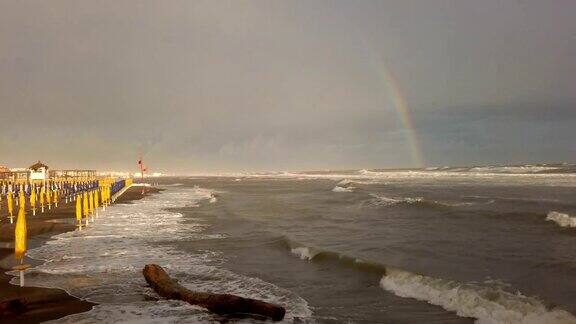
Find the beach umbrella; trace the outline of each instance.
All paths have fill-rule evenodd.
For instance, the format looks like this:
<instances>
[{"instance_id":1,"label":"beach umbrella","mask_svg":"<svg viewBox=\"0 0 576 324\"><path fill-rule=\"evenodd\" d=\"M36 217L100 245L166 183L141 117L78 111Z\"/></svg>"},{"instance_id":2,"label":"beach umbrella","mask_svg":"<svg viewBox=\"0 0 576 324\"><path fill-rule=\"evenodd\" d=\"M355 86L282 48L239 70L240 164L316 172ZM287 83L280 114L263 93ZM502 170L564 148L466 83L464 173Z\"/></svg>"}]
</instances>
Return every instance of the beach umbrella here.
<instances>
[{"instance_id":1,"label":"beach umbrella","mask_svg":"<svg viewBox=\"0 0 576 324\"><path fill-rule=\"evenodd\" d=\"M97 219L98 217L99 199L99 190L95 190L94 193L94 206Z\"/></svg>"},{"instance_id":2,"label":"beach umbrella","mask_svg":"<svg viewBox=\"0 0 576 324\"><path fill-rule=\"evenodd\" d=\"M106 202L105 189L104 187L100 187L102 188L98 188L100 189L102 204L102 210L105 211L106 207Z\"/></svg>"},{"instance_id":3,"label":"beach umbrella","mask_svg":"<svg viewBox=\"0 0 576 324\"><path fill-rule=\"evenodd\" d=\"M41 207L41 212L44 213L45 195L45 186L41 187L39 194L39 200Z\"/></svg>"},{"instance_id":4,"label":"beach umbrella","mask_svg":"<svg viewBox=\"0 0 576 324\"><path fill-rule=\"evenodd\" d=\"M19 210L15 228L15 258L18 260L22 260L27 249L27 229L25 213L25 208L19 208Z\"/></svg>"},{"instance_id":5,"label":"beach umbrella","mask_svg":"<svg viewBox=\"0 0 576 324\"><path fill-rule=\"evenodd\" d=\"M76 225L78 226L80 231L82 230L82 206L80 197L79 196L77 200L76 198L76 219L78 224Z\"/></svg>"},{"instance_id":6,"label":"beach umbrella","mask_svg":"<svg viewBox=\"0 0 576 324\"><path fill-rule=\"evenodd\" d=\"M36 197L36 192L33 186L31 191L30 198L30 205L33 212L33 215L35 215L36 203L37 195Z\"/></svg>"},{"instance_id":7,"label":"beach umbrella","mask_svg":"<svg viewBox=\"0 0 576 324\"><path fill-rule=\"evenodd\" d=\"M20 209L25 208L26 203L25 202L25 194L22 186L21 185L18 198L19 202Z\"/></svg>"},{"instance_id":8,"label":"beach umbrella","mask_svg":"<svg viewBox=\"0 0 576 324\"><path fill-rule=\"evenodd\" d=\"M20 275L20 286L24 286L24 270L30 266L23 263L24 256L27 250L27 228L25 210L24 205L20 205L22 206L19 210L15 228L15 234L14 255L16 259L20 261L20 264L14 267L13 269L19 271Z\"/></svg>"},{"instance_id":9,"label":"beach umbrella","mask_svg":"<svg viewBox=\"0 0 576 324\"><path fill-rule=\"evenodd\" d=\"M89 196L89 212L92 218L92 221L94 221L94 198L93 191L90 191Z\"/></svg>"},{"instance_id":10,"label":"beach umbrella","mask_svg":"<svg viewBox=\"0 0 576 324\"><path fill-rule=\"evenodd\" d=\"M54 190L53 195L53 201L55 205L55 207L58 207L58 190Z\"/></svg>"},{"instance_id":11,"label":"beach umbrella","mask_svg":"<svg viewBox=\"0 0 576 324\"><path fill-rule=\"evenodd\" d=\"M9 191L7 197L7 207L10 219L11 225L13 222L13 195L11 191Z\"/></svg>"},{"instance_id":12,"label":"beach umbrella","mask_svg":"<svg viewBox=\"0 0 576 324\"><path fill-rule=\"evenodd\" d=\"M48 208L50 211L51 207L52 199L51 194L51 190L48 186L45 191L46 199L47 205L48 203Z\"/></svg>"},{"instance_id":13,"label":"beach umbrella","mask_svg":"<svg viewBox=\"0 0 576 324\"><path fill-rule=\"evenodd\" d=\"M87 218L86 219L86 224L88 224L88 219L87 217L89 212L89 208L88 197L86 192L84 192L82 197L83 209L83 217Z\"/></svg>"}]
</instances>

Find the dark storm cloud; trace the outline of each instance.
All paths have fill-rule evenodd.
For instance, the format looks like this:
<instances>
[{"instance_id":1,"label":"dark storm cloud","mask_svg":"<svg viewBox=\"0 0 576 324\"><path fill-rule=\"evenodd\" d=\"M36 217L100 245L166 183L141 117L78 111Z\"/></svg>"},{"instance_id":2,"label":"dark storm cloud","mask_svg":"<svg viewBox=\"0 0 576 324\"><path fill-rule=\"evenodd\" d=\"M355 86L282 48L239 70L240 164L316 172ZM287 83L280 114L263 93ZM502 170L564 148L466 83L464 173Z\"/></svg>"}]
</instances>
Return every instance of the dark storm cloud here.
<instances>
[{"instance_id":1,"label":"dark storm cloud","mask_svg":"<svg viewBox=\"0 0 576 324\"><path fill-rule=\"evenodd\" d=\"M489 164L498 161L515 164L526 163L573 161L574 152L576 152L576 143L569 134L573 131L576 120L576 109L571 105L562 105L556 104L552 106L540 105L535 106L529 103L515 105L480 107L464 109L456 107L441 108L431 111L416 113L415 118L416 123L420 125L420 136L425 148L425 155L432 160L442 161L442 157L448 155L452 157L450 161L452 165Z\"/></svg>"},{"instance_id":2,"label":"dark storm cloud","mask_svg":"<svg viewBox=\"0 0 576 324\"><path fill-rule=\"evenodd\" d=\"M428 164L466 164L571 160L575 149L570 138L573 124L576 44L576 27L572 21L576 8L574 1L492 1L169 1L0 1L0 147L3 165L20 166L40 158L58 167L130 168L140 150L156 169L183 171L219 170L306 169L401 166L414 166L405 128L399 121L382 64L392 69L413 114Z\"/></svg>"}]
</instances>

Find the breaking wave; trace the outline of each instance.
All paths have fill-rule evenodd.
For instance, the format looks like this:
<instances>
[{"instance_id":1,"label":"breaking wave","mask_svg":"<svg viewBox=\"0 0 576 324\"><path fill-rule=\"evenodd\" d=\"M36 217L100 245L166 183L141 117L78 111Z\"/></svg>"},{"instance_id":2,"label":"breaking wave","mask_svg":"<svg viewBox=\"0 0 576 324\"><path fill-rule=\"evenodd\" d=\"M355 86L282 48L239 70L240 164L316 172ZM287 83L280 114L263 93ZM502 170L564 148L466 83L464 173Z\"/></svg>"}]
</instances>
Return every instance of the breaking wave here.
<instances>
[{"instance_id":1,"label":"breaking wave","mask_svg":"<svg viewBox=\"0 0 576 324\"><path fill-rule=\"evenodd\" d=\"M372 171L364 169L360 170L357 172L361 175L374 176L382 175L384 173L382 172Z\"/></svg>"},{"instance_id":2,"label":"breaking wave","mask_svg":"<svg viewBox=\"0 0 576 324\"><path fill-rule=\"evenodd\" d=\"M333 192L337 192L341 193L346 192L353 192L354 187L347 187L335 186L332 190Z\"/></svg>"},{"instance_id":3,"label":"breaking wave","mask_svg":"<svg viewBox=\"0 0 576 324\"><path fill-rule=\"evenodd\" d=\"M576 217L573 217L567 214L554 211L552 211L547 214L546 220L548 221L552 221L558 224L559 226L564 227L576 227Z\"/></svg>"},{"instance_id":4,"label":"breaking wave","mask_svg":"<svg viewBox=\"0 0 576 324\"><path fill-rule=\"evenodd\" d=\"M369 195L375 198L372 201L374 205L385 206L390 206L400 204L413 204L420 203L424 201L424 199L419 197L415 198L393 198L381 195L375 194L371 194Z\"/></svg>"},{"instance_id":5,"label":"breaking wave","mask_svg":"<svg viewBox=\"0 0 576 324\"><path fill-rule=\"evenodd\" d=\"M342 266L351 267L381 275L380 285L383 289L403 298L411 298L439 306L448 311L455 312L458 316L475 318L481 324L507 323L512 324L553 324L576 323L576 318L570 313L558 308L550 308L537 298L526 296L518 292L514 293L505 290L500 286L489 285L488 281L484 285L463 283L422 275L376 263L369 262L337 253L300 245L293 247L294 243L287 241L292 254L303 260L313 262L335 262Z\"/></svg>"},{"instance_id":6,"label":"breaking wave","mask_svg":"<svg viewBox=\"0 0 576 324\"><path fill-rule=\"evenodd\" d=\"M304 261L325 262L334 262L341 266L350 267L365 272L375 273L383 276L386 272L386 267L383 265L348 256L340 253L329 251L307 246L297 243L285 238L281 240L283 246L288 248L293 255Z\"/></svg>"},{"instance_id":7,"label":"breaking wave","mask_svg":"<svg viewBox=\"0 0 576 324\"><path fill-rule=\"evenodd\" d=\"M299 257L300 259L305 260L311 260L319 253L317 252L313 252L312 248L306 247L297 247L291 249L291 253Z\"/></svg>"},{"instance_id":8,"label":"breaking wave","mask_svg":"<svg viewBox=\"0 0 576 324\"><path fill-rule=\"evenodd\" d=\"M536 324L551 323L576 323L576 318L569 312L559 309L549 309L538 299L525 296L520 293L510 293L500 288L488 287L471 284L465 284L416 274L402 270L388 268L386 275L379 281L382 288L400 297L411 298L427 302L434 305L440 306L449 311L454 311L458 316L476 318L478 323L486 324L505 323L532 323Z\"/></svg>"},{"instance_id":9,"label":"breaking wave","mask_svg":"<svg viewBox=\"0 0 576 324\"><path fill-rule=\"evenodd\" d=\"M410 205L423 207L440 208L445 208L465 206L473 205L475 203L467 202L444 202L432 200L428 200L424 198L420 197L389 197L372 193L369 195L374 198L370 200L369 199L368 204L374 206L383 206L406 205Z\"/></svg>"},{"instance_id":10,"label":"breaking wave","mask_svg":"<svg viewBox=\"0 0 576 324\"><path fill-rule=\"evenodd\" d=\"M340 181L337 184L337 186L347 186L353 183L353 181L348 179L344 179Z\"/></svg>"},{"instance_id":11,"label":"breaking wave","mask_svg":"<svg viewBox=\"0 0 576 324\"><path fill-rule=\"evenodd\" d=\"M472 167L467 170L470 172L476 172L499 173L538 173L548 171L554 171L562 169L558 166L534 165L523 165L521 166L492 166Z\"/></svg>"}]
</instances>

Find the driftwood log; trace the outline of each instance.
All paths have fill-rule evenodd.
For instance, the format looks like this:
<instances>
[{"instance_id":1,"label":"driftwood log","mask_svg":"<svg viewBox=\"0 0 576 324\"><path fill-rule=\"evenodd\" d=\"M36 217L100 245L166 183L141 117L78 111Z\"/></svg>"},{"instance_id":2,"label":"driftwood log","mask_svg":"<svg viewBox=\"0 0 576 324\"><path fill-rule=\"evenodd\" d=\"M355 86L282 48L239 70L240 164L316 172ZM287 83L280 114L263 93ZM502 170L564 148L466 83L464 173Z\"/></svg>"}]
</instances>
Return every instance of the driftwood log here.
<instances>
[{"instance_id":1,"label":"driftwood log","mask_svg":"<svg viewBox=\"0 0 576 324\"><path fill-rule=\"evenodd\" d=\"M280 306L265 302L253 299L245 298L229 294L220 294L190 291L179 284L169 276L161 266L154 264L147 264L143 270L143 274L148 284L160 295L169 299L175 299L185 301L191 304L203 307L219 315L231 315L235 316L244 315L254 315L266 317L275 321L279 321L283 319L285 315L285 309Z\"/></svg>"}]
</instances>

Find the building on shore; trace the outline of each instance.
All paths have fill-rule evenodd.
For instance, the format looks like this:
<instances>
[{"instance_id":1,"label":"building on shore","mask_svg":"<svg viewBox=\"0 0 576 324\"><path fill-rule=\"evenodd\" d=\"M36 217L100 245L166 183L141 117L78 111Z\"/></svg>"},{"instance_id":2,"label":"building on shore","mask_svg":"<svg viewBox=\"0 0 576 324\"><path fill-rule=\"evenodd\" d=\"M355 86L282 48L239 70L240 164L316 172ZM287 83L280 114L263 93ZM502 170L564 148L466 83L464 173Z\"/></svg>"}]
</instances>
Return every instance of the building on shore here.
<instances>
[{"instance_id":1,"label":"building on shore","mask_svg":"<svg viewBox=\"0 0 576 324\"><path fill-rule=\"evenodd\" d=\"M11 170L8 168L4 166L0 165L0 179L8 179L10 174L11 174Z\"/></svg>"},{"instance_id":2,"label":"building on shore","mask_svg":"<svg viewBox=\"0 0 576 324\"><path fill-rule=\"evenodd\" d=\"M0 165L0 180L9 181L16 181L23 180L27 181L34 180L44 181L56 178L95 178L97 174L96 170L73 169L67 170L52 170L44 163L39 160L27 168L8 168Z\"/></svg>"},{"instance_id":3,"label":"building on shore","mask_svg":"<svg viewBox=\"0 0 576 324\"><path fill-rule=\"evenodd\" d=\"M43 163L39 160L37 160L39 161L32 165L28 168L29 172L29 179L32 180L41 180L46 181L49 177L48 171L49 167Z\"/></svg>"}]
</instances>

